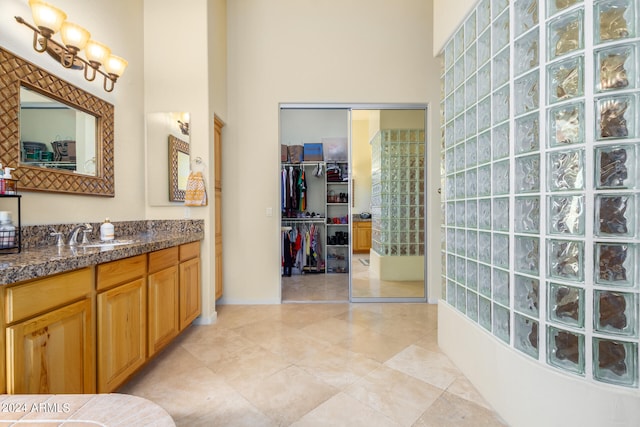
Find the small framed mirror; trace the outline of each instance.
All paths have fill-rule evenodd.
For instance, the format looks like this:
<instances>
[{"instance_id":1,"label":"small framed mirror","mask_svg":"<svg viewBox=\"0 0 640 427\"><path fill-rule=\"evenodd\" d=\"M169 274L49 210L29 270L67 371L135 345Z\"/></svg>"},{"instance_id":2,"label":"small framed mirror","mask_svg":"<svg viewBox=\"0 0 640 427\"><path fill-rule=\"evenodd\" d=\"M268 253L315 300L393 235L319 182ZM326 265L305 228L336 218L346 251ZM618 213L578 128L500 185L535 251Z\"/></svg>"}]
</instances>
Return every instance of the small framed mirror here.
<instances>
[{"instance_id":1,"label":"small framed mirror","mask_svg":"<svg viewBox=\"0 0 640 427\"><path fill-rule=\"evenodd\" d=\"M146 114L147 191L149 206L176 206L184 202L185 196L186 184L190 168L190 147L189 114L185 112L155 112Z\"/></svg>"},{"instance_id":2,"label":"small framed mirror","mask_svg":"<svg viewBox=\"0 0 640 427\"><path fill-rule=\"evenodd\" d=\"M19 180L19 190L28 190L106 196L113 197L115 193L114 184L114 109L113 105L67 82L0 47L0 63L4 64L0 78L0 124L3 128L3 137L0 141L0 161L4 166L15 167L14 177Z\"/></svg>"}]
</instances>

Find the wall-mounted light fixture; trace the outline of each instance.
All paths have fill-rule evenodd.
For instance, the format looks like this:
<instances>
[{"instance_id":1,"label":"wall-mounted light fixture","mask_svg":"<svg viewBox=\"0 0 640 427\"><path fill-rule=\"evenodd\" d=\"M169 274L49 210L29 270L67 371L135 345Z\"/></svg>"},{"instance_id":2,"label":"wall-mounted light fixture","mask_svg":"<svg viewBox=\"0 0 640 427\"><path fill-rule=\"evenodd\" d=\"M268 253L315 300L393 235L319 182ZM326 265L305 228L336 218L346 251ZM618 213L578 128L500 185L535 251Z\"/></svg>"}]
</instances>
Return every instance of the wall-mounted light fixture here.
<instances>
[{"instance_id":1,"label":"wall-mounted light fixture","mask_svg":"<svg viewBox=\"0 0 640 427\"><path fill-rule=\"evenodd\" d=\"M181 113L181 117L177 120L180 130L183 135L189 135L190 131L189 122L189 113L184 112L186 113Z\"/></svg>"},{"instance_id":2,"label":"wall-mounted light fixture","mask_svg":"<svg viewBox=\"0 0 640 427\"><path fill-rule=\"evenodd\" d=\"M179 120L178 121L179 127L183 135L189 135L189 123L187 122L183 122Z\"/></svg>"},{"instance_id":3,"label":"wall-mounted light fixture","mask_svg":"<svg viewBox=\"0 0 640 427\"><path fill-rule=\"evenodd\" d=\"M112 55L109 47L92 39L90 34L87 30L76 24L67 21L66 13L52 5L40 0L29 0L35 27L25 21L22 17L16 16L16 21L30 28L33 32L33 47L36 51L41 53L45 51L61 63L65 68L84 69L85 80L93 81L98 73L104 76L104 82L103 87L105 91L110 92L114 89L115 82L123 73L127 65L127 61L117 56ZM60 32L62 43L55 41L52 37L56 32ZM84 49L86 60L78 55ZM103 67L104 71L99 67Z\"/></svg>"}]
</instances>

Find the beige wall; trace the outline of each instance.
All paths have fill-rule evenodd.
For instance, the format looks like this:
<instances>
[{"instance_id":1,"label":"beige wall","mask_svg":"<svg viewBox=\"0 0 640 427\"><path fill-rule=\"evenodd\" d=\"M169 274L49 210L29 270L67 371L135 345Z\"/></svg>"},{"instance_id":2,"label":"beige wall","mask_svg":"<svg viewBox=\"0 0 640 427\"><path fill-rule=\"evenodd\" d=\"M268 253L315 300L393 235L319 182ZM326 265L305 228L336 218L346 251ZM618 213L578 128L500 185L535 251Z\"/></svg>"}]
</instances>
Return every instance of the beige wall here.
<instances>
[{"instance_id":1,"label":"beige wall","mask_svg":"<svg viewBox=\"0 0 640 427\"><path fill-rule=\"evenodd\" d=\"M177 7L174 0L144 0L144 65L145 113L184 111L190 113L190 131L189 140L191 160L199 157L203 160L205 181L211 203L213 195L213 120L214 112L210 109L217 94L213 88L213 73L209 56L213 42L208 38L217 26L209 21L212 15L207 0L191 0L188 7ZM213 206L210 202L206 207L186 207L182 205L165 207L147 206L146 215L147 219L169 219L190 218L205 219L205 234L201 247L201 256L204 261L201 266L203 311L200 322L208 323L215 318L214 286L213 281L215 265L209 260L213 260ZM165 169L166 165L146 164L147 186L151 187L161 178L157 171ZM150 140L146 150L166 150L166 140L160 140L163 146L159 147Z\"/></svg>"},{"instance_id":2,"label":"beige wall","mask_svg":"<svg viewBox=\"0 0 640 427\"><path fill-rule=\"evenodd\" d=\"M431 103L430 120L436 127L432 128L429 155L431 161L428 215L436 231L429 234L429 252L439 254L439 198L436 192L439 178L439 129L439 66L432 56L431 4L422 0L405 0L390 2L372 2L368 0L339 1L281 0L277 1L246 0L228 2L228 123L226 128L223 177L225 198L223 211L225 268L225 302L280 303L280 257L278 209L279 200L278 173L279 166L278 107L280 102L343 103L374 102ZM429 271L429 286L437 292L440 272L439 257L433 256ZM273 208L273 217L265 215L268 208Z\"/></svg>"},{"instance_id":3,"label":"beige wall","mask_svg":"<svg viewBox=\"0 0 640 427\"><path fill-rule=\"evenodd\" d=\"M227 0L211 0L207 2L208 6L209 23L208 30L208 43L209 51L208 55L210 75L210 109L225 123L227 116L227 48Z\"/></svg>"},{"instance_id":4,"label":"beige wall","mask_svg":"<svg viewBox=\"0 0 640 427\"><path fill-rule=\"evenodd\" d=\"M453 32L464 20L478 0L433 0L434 16L438 18L433 21L433 55L436 56L444 46L446 42L451 36Z\"/></svg>"},{"instance_id":5,"label":"beige wall","mask_svg":"<svg viewBox=\"0 0 640 427\"><path fill-rule=\"evenodd\" d=\"M90 2L80 2L69 0L56 0L54 4L67 12L68 18L90 30L94 38L109 45L114 53L128 59L129 66L112 93L103 92L101 82L86 82L80 72L65 69L44 54L38 54L31 48L32 32L15 22L13 16L19 15L31 22L31 14L26 0L1 0L0 5L0 38L4 47L60 77L115 105L115 198L109 198L23 192L22 224L67 223L103 220L107 216L114 220L199 218L206 219L202 255L204 260L212 258L210 231L212 208L148 207L146 201L146 171L158 169L158 165L147 165L145 159L145 112L189 111L192 119L191 133L192 153L205 159L207 179L212 176L213 158L210 146L213 136L213 112L209 107L210 99L218 100L217 104L224 110L226 98L217 99L210 83L208 32L220 37L215 31L227 17L222 12L215 24L209 25L210 16L207 0L192 0L187 7L176 8L172 0L102 0ZM215 314L212 290L213 267L210 262L202 262L203 290L203 318L213 318ZM218 73L218 87L224 86L225 73ZM221 8L225 0L215 0L212 7ZM217 54L216 59L225 68L216 49L211 49Z\"/></svg>"},{"instance_id":6,"label":"beige wall","mask_svg":"<svg viewBox=\"0 0 640 427\"><path fill-rule=\"evenodd\" d=\"M429 234L428 252L438 253L439 197L435 191L438 181L439 66L430 54L432 48L431 3L420 0L373 3L367 0L314 2L294 0L271 1L249 0L231 2L194 0L179 9L170 0L102 0L90 2L56 0L56 4L129 61L129 67L112 94L105 94L97 83L86 83L78 72L65 70L44 55L35 54L31 47L31 33L13 21L13 15L30 16L26 0L3 0L0 4L0 34L4 47L115 104L116 198L79 197L40 193L26 193L23 199L24 223L99 221L106 215L115 220L150 218L206 218L204 257L211 260L210 228L213 218L212 208L147 207L145 201L145 171L144 116L147 111L189 111L192 116L192 141L194 153L208 160L208 179L213 175L212 138L212 117L215 112L225 121L223 158L225 269L225 302L280 302L278 195L278 104L282 102L395 103L430 103L431 138L429 156L431 161L428 212L436 231ZM207 310L213 312L212 298L206 291L212 284L214 265L202 263ZM434 261L429 267L429 286L437 292L440 272L439 258L431 257ZM265 214L268 207L276 212L270 217Z\"/></svg>"},{"instance_id":7,"label":"beige wall","mask_svg":"<svg viewBox=\"0 0 640 427\"><path fill-rule=\"evenodd\" d=\"M353 200L352 213L371 212L371 174L372 152L369 134L369 120L357 119L352 121L352 147L351 170L353 185Z\"/></svg>"},{"instance_id":8,"label":"beige wall","mask_svg":"<svg viewBox=\"0 0 640 427\"><path fill-rule=\"evenodd\" d=\"M115 105L115 197L111 198L30 192L22 192L22 223L28 225L50 223L99 222L108 216L114 221L140 219L145 216L144 177L143 71L142 56L143 52L142 31L142 0L118 0L83 2L71 0L56 0L55 4L66 12L69 19L86 27L95 39L103 42L111 47L114 53L129 60L129 66L111 94L102 90L102 81L86 82L81 72L65 69L45 54L37 54L32 47L32 32L26 27L17 23L13 17L18 15L32 22L27 0L1 0L0 5L0 44L8 50L36 64L63 79Z\"/></svg>"}]
</instances>

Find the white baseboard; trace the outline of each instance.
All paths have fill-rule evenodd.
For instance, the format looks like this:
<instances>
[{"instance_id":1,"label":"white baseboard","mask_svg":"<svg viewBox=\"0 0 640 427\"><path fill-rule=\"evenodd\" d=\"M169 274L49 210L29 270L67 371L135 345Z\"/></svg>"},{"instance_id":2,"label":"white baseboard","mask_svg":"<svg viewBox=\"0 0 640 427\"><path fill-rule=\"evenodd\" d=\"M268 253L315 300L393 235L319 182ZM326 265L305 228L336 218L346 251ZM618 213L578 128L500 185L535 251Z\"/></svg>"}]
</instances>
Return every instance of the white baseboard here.
<instances>
[{"instance_id":1,"label":"white baseboard","mask_svg":"<svg viewBox=\"0 0 640 427\"><path fill-rule=\"evenodd\" d=\"M196 318L193 322L194 325L209 325L214 324L217 320L217 312L214 311L210 316L200 316Z\"/></svg>"},{"instance_id":2,"label":"white baseboard","mask_svg":"<svg viewBox=\"0 0 640 427\"><path fill-rule=\"evenodd\" d=\"M257 300L249 299L230 299L223 297L218 301L217 300L216 305L277 305L281 304L280 299L261 299Z\"/></svg>"}]
</instances>

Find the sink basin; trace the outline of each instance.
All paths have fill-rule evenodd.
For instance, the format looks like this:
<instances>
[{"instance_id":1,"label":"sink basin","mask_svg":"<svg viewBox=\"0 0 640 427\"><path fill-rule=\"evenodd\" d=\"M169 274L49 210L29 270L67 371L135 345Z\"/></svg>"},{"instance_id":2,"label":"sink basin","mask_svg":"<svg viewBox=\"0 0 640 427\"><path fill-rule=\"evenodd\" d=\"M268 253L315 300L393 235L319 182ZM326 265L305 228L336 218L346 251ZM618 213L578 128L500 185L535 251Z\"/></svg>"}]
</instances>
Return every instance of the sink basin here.
<instances>
[{"instance_id":1,"label":"sink basin","mask_svg":"<svg viewBox=\"0 0 640 427\"><path fill-rule=\"evenodd\" d=\"M125 245L134 243L134 240L119 240L115 239L117 240L105 241L91 242L84 244L78 245L81 247L89 248L94 247L110 247L114 246Z\"/></svg>"}]
</instances>

